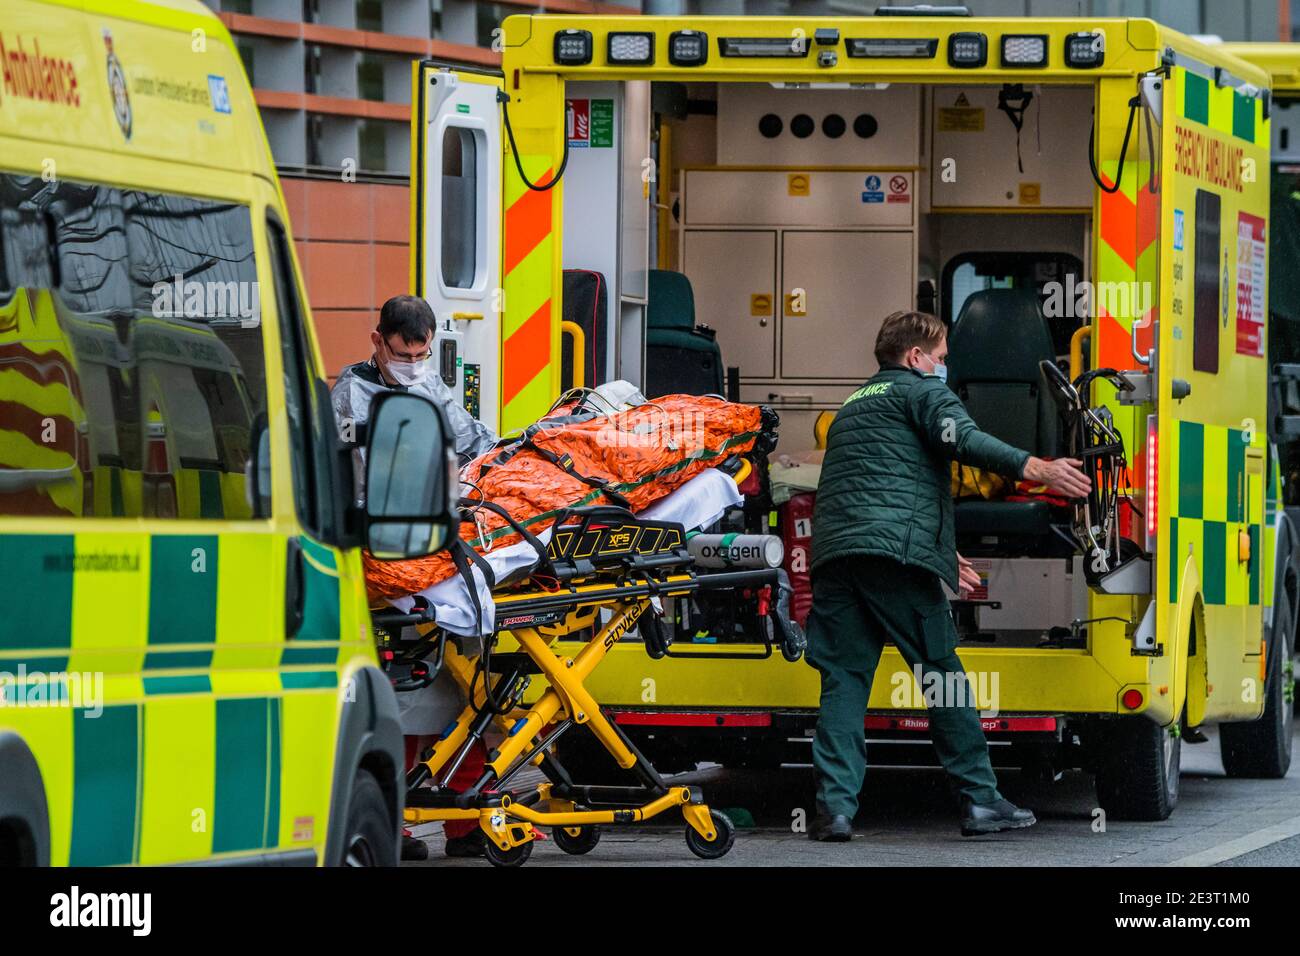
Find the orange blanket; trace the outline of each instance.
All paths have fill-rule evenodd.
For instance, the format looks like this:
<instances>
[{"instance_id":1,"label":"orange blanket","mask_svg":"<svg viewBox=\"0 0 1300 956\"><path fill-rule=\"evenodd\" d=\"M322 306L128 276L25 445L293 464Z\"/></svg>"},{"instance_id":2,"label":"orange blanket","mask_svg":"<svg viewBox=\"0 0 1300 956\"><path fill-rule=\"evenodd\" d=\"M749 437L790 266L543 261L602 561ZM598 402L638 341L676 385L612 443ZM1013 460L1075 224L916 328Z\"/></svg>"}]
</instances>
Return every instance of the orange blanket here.
<instances>
[{"instance_id":1,"label":"orange blanket","mask_svg":"<svg viewBox=\"0 0 1300 956\"><path fill-rule=\"evenodd\" d=\"M545 530L565 507L614 503L599 490L546 459L537 449L571 459L573 473L606 482L638 512L705 469L719 464L729 456L750 451L761 433L762 409L702 396L671 395L618 414L536 430L531 439L533 447L523 446L504 464L489 465L500 450L489 451L464 467L461 480L473 482L479 490L465 489L466 498L482 496L507 510L512 517L535 535ZM378 561L366 553L363 558L370 599L389 599L415 594L456 573L450 554L446 552L403 561ZM521 538L500 515L481 509L478 523L462 523L460 537L480 552L517 543ZM559 417L571 411L571 405L554 413Z\"/></svg>"}]
</instances>

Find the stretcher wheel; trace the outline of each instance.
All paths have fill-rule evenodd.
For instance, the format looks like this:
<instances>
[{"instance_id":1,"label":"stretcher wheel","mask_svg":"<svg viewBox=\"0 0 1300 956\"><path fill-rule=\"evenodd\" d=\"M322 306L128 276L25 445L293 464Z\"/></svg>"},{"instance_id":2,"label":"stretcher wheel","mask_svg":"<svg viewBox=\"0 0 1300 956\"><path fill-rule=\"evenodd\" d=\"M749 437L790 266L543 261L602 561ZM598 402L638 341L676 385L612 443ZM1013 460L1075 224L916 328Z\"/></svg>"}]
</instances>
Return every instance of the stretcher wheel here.
<instances>
[{"instance_id":1,"label":"stretcher wheel","mask_svg":"<svg viewBox=\"0 0 1300 956\"><path fill-rule=\"evenodd\" d=\"M551 837L559 848L564 852L571 855L583 855L588 853L596 847L600 839L600 828L592 824L575 828L579 831L576 836L570 833L568 829L563 827L556 827L551 830Z\"/></svg>"},{"instance_id":2,"label":"stretcher wheel","mask_svg":"<svg viewBox=\"0 0 1300 956\"><path fill-rule=\"evenodd\" d=\"M508 850L502 849L491 840L484 840L485 854L490 863L497 867L510 868L520 867L528 860L532 853L535 841L531 840Z\"/></svg>"},{"instance_id":3,"label":"stretcher wheel","mask_svg":"<svg viewBox=\"0 0 1300 956\"><path fill-rule=\"evenodd\" d=\"M710 810L710 815L716 829L715 838L711 841L706 839L691 826L686 826L686 843L691 852L703 859L718 859L725 855L733 846L735 839L735 827L729 817L717 810Z\"/></svg>"}]
</instances>

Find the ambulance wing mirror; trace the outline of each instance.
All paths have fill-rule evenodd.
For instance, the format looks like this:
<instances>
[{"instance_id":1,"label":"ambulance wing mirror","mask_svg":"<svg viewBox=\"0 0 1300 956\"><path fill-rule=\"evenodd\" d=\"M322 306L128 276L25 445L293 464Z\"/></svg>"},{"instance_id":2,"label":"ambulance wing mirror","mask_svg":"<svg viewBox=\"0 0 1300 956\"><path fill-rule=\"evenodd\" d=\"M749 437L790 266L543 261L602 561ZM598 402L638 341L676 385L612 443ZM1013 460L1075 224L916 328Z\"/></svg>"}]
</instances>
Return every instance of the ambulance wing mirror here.
<instances>
[{"instance_id":1,"label":"ambulance wing mirror","mask_svg":"<svg viewBox=\"0 0 1300 956\"><path fill-rule=\"evenodd\" d=\"M452 490L459 491L455 452L449 438L450 430L443 411L424 397L409 393L388 392L380 395L372 404L366 460L366 546L377 559L392 560L423 556L443 549L453 532Z\"/></svg>"}]
</instances>

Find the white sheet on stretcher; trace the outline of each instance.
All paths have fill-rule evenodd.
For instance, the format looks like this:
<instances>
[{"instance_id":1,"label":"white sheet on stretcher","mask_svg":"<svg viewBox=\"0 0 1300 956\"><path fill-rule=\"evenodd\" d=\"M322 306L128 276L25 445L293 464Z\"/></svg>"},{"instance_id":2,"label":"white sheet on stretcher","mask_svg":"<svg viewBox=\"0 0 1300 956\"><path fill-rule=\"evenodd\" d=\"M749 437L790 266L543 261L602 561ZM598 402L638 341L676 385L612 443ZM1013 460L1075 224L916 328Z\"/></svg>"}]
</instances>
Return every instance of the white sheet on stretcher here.
<instances>
[{"instance_id":1,"label":"white sheet on stretcher","mask_svg":"<svg viewBox=\"0 0 1300 956\"><path fill-rule=\"evenodd\" d=\"M687 531L713 524L728 508L741 504L742 498L733 479L717 469L710 467L637 515L645 519L680 523ZM474 610L467 585L462 575L457 574L419 592L434 608L437 622L444 630L463 636L492 633L494 626L494 605L491 592L480 570L471 566L483 613L479 631L473 627ZM536 552L528 543L522 542L493 550L483 555L498 580L536 563ZM414 596L393 600L392 604L405 611L414 605ZM552 532L548 529L537 536L544 544L549 542Z\"/></svg>"}]
</instances>

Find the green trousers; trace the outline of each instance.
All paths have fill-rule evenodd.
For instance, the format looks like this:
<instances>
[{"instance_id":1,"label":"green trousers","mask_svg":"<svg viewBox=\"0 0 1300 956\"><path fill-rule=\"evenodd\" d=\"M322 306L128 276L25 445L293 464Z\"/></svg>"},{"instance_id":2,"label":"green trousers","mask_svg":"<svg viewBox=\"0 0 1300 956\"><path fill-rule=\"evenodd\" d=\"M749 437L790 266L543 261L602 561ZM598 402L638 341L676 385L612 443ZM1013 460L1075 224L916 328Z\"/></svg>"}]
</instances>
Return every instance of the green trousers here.
<instances>
[{"instance_id":1,"label":"green trousers","mask_svg":"<svg viewBox=\"0 0 1300 956\"><path fill-rule=\"evenodd\" d=\"M985 740L961 662L955 652L957 639L949 608L938 577L929 571L872 555L832 558L813 572L813 606L808 622L807 659L821 674L820 710L813 747L819 813L855 816L866 767L864 720L874 676L886 639L894 643L909 668L909 683L919 666L921 675L937 674L923 682L925 686L955 690L926 699L914 684L908 683L909 700L927 699L931 736L941 762L962 795L982 804L1000 799Z\"/></svg>"}]
</instances>

